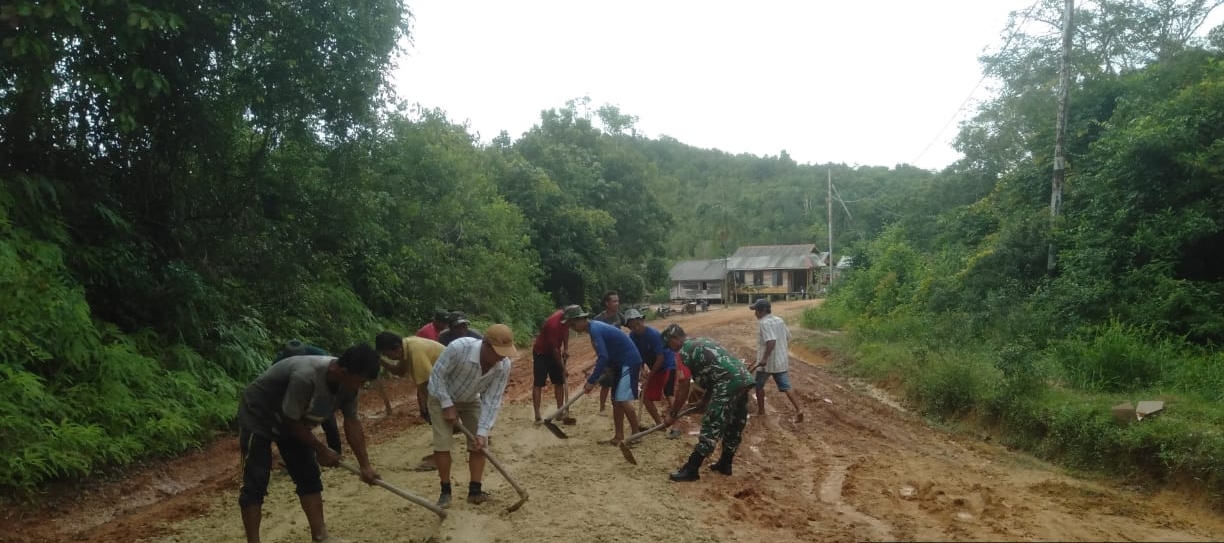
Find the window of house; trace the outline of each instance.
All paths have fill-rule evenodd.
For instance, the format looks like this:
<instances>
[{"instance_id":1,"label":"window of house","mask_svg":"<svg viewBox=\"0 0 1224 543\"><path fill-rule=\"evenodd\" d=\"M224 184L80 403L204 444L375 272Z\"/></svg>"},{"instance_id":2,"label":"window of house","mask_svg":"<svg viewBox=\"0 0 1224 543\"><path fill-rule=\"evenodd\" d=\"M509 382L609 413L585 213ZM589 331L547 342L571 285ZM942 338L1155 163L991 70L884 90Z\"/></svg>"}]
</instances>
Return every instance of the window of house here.
<instances>
[{"instance_id":1,"label":"window of house","mask_svg":"<svg viewBox=\"0 0 1224 543\"><path fill-rule=\"evenodd\" d=\"M708 290L708 282L703 281L702 283L701 281L700 289L703 290L703 291Z\"/></svg>"},{"instance_id":2,"label":"window of house","mask_svg":"<svg viewBox=\"0 0 1224 543\"><path fill-rule=\"evenodd\" d=\"M775 270L773 273L773 286L783 286L783 272L779 270Z\"/></svg>"},{"instance_id":3,"label":"window of house","mask_svg":"<svg viewBox=\"0 0 1224 543\"><path fill-rule=\"evenodd\" d=\"M753 271L753 285L764 285L764 278L763 271Z\"/></svg>"}]
</instances>

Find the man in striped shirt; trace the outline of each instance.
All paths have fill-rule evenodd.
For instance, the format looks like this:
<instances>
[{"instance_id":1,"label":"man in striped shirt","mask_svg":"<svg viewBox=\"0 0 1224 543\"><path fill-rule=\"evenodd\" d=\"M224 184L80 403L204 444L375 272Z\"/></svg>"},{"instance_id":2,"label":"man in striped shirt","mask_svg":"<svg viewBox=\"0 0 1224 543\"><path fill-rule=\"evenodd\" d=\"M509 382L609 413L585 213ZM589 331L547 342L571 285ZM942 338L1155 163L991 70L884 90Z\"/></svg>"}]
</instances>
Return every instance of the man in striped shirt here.
<instances>
[{"instance_id":1,"label":"man in striped shirt","mask_svg":"<svg viewBox=\"0 0 1224 543\"><path fill-rule=\"evenodd\" d=\"M490 495L481 489L481 480L485 462L483 451L500 409L511 368L511 359L517 356L512 330L504 324L495 324L486 331L482 339L461 337L452 341L433 365L428 384L429 399L428 404L432 422L434 455L441 482L441 491L438 502L439 507L449 507L451 499L451 450L454 444L453 429L458 419L475 435L475 440L468 439L470 481L467 502L477 504L490 500Z\"/></svg>"}]
</instances>

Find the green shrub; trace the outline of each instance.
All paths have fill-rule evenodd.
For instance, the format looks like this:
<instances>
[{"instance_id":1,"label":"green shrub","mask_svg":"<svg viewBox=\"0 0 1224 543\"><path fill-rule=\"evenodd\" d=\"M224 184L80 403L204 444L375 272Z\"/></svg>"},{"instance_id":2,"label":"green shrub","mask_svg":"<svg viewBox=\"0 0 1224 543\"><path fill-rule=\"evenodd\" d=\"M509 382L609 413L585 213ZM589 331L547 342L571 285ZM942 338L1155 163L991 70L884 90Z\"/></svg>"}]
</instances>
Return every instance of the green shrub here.
<instances>
[{"instance_id":1,"label":"green shrub","mask_svg":"<svg viewBox=\"0 0 1224 543\"><path fill-rule=\"evenodd\" d=\"M907 384L907 395L916 400L923 413L945 419L954 419L968 414L984 399L989 396L992 384L998 380L999 372L979 356L963 352L940 351L931 353L926 363L921 365Z\"/></svg>"},{"instance_id":2,"label":"green shrub","mask_svg":"<svg viewBox=\"0 0 1224 543\"><path fill-rule=\"evenodd\" d=\"M1153 386L1161 382L1165 366L1180 357L1178 346L1168 339L1154 338L1140 330L1114 321L1106 325L1090 328L1083 338L1070 338L1058 341L1051 346L1052 354L1060 363L1069 386L1086 391L1115 392L1137 390Z\"/></svg>"},{"instance_id":3,"label":"green shrub","mask_svg":"<svg viewBox=\"0 0 1224 543\"><path fill-rule=\"evenodd\" d=\"M853 316L840 307L822 305L806 309L801 316L800 323L803 328L814 329L840 329L846 326Z\"/></svg>"},{"instance_id":4,"label":"green shrub","mask_svg":"<svg viewBox=\"0 0 1224 543\"><path fill-rule=\"evenodd\" d=\"M877 381L904 380L918 373L914 351L904 345L884 342L859 343L854 354L854 364L848 370L854 375Z\"/></svg>"},{"instance_id":5,"label":"green shrub","mask_svg":"<svg viewBox=\"0 0 1224 543\"><path fill-rule=\"evenodd\" d=\"M1184 354L1175 364L1168 365L1163 375L1162 386L1168 390L1175 390L1193 394L1199 399L1210 402L1218 402L1224 399L1224 352L1206 352L1197 351Z\"/></svg>"},{"instance_id":6,"label":"green shrub","mask_svg":"<svg viewBox=\"0 0 1224 543\"><path fill-rule=\"evenodd\" d=\"M1107 404L1073 397L1046 412L1048 431L1037 452L1046 457L1059 460L1065 464L1077 468L1115 470L1118 465L1115 456L1119 450L1118 445L1120 428L1113 420Z\"/></svg>"}]
</instances>

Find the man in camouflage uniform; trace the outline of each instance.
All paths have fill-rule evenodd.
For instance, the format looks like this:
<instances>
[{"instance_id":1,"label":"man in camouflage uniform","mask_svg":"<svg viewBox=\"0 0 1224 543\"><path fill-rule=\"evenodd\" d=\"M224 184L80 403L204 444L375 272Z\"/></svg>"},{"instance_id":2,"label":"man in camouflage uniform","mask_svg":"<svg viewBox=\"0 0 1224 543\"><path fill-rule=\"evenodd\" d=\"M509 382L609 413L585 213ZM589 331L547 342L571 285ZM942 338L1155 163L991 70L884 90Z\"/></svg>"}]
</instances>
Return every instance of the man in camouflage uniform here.
<instances>
[{"instance_id":1,"label":"man in camouflage uniform","mask_svg":"<svg viewBox=\"0 0 1224 543\"><path fill-rule=\"evenodd\" d=\"M700 402L705 408L699 440L688 460L680 469L670 474L671 481L694 481L699 479L699 470L702 463L714 450L717 443L723 441L720 459L708 468L728 476L732 474L732 462L748 419L748 397L746 392L754 386L753 376L744 363L712 340L705 338L687 339L684 331L679 325L671 324L662 333L662 338L668 347L677 353L678 363L682 362L688 368L692 380L706 391ZM681 377L677 380L676 394L671 408L664 418L664 423L670 426L688 398L689 380Z\"/></svg>"}]
</instances>

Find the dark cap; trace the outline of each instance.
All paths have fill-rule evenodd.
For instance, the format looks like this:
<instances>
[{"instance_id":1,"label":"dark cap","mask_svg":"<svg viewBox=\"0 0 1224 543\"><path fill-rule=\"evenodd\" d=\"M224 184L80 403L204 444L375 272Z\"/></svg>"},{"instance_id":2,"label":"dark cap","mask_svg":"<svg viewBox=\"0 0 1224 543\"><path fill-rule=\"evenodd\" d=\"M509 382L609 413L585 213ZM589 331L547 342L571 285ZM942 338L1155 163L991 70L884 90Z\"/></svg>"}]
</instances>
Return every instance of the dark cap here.
<instances>
[{"instance_id":1,"label":"dark cap","mask_svg":"<svg viewBox=\"0 0 1224 543\"><path fill-rule=\"evenodd\" d=\"M767 311L771 309L771 305L769 301L763 298L759 298L751 304L750 309L755 310L767 310Z\"/></svg>"},{"instance_id":2,"label":"dark cap","mask_svg":"<svg viewBox=\"0 0 1224 543\"><path fill-rule=\"evenodd\" d=\"M686 337L685 331L677 324L669 324L661 333L662 341L669 341L673 337Z\"/></svg>"},{"instance_id":3,"label":"dark cap","mask_svg":"<svg viewBox=\"0 0 1224 543\"><path fill-rule=\"evenodd\" d=\"M449 312L443 309L435 309L433 316L433 320L438 321L449 321Z\"/></svg>"},{"instance_id":4,"label":"dark cap","mask_svg":"<svg viewBox=\"0 0 1224 543\"><path fill-rule=\"evenodd\" d=\"M469 324L470 322L464 313L456 311L457 312L451 312L448 316L448 321L450 326L457 326L463 324Z\"/></svg>"}]
</instances>

